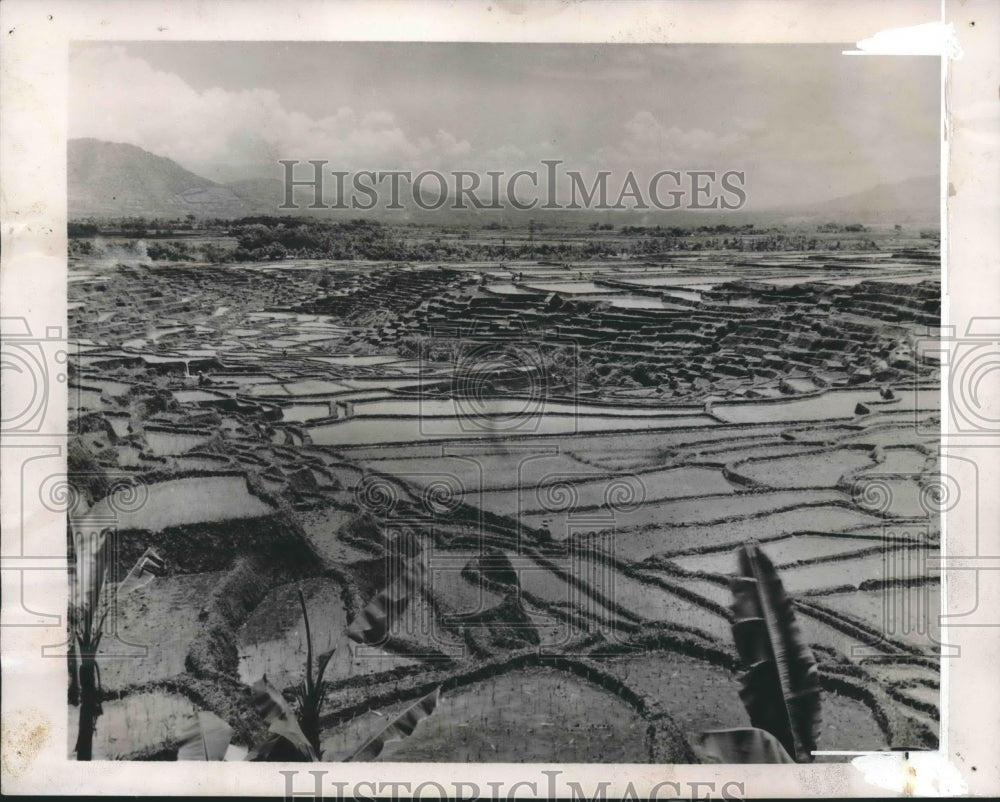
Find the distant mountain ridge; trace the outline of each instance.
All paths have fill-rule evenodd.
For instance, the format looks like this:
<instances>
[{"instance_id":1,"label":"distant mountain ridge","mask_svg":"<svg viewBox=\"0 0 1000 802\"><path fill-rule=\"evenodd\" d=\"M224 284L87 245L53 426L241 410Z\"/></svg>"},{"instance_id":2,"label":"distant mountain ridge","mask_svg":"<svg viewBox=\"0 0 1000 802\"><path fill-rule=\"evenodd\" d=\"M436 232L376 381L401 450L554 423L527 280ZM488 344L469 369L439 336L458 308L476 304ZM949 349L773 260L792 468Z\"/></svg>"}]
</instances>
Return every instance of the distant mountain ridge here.
<instances>
[{"instance_id":1,"label":"distant mountain ridge","mask_svg":"<svg viewBox=\"0 0 1000 802\"><path fill-rule=\"evenodd\" d=\"M275 202L266 206L248 187L220 184L192 173L170 159L153 154L133 145L106 142L94 139L74 139L68 141L68 205L70 218L138 216L155 217L178 217L191 213L205 217L235 217L274 211Z\"/></svg>"},{"instance_id":2,"label":"distant mountain ridge","mask_svg":"<svg viewBox=\"0 0 1000 802\"><path fill-rule=\"evenodd\" d=\"M185 169L171 159L153 154L134 145L90 139L73 139L68 141L68 202L70 219L139 216L155 218L177 218L191 213L199 217L236 218L241 216L286 214L337 217L383 216L387 219L442 220L448 204L440 211L428 211L415 208L397 212L346 210L310 210L311 191L303 188L296 196L299 210L282 210L278 208L284 200L284 184L277 178L254 178L224 183L212 181ZM496 220L526 225L530 218L571 219L584 222L625 220L646 224L699 225L719 223L823 221L934 224L938 219L938 178L927 176L879 186L858 193L794 208L704 212L688 211L548 211L488 210L448 211L454 220L490 222Z\"/></svg>"},{"instance_id":3,"label":"distant mountain ridge","mask_svg":"<svg viewBox=\"0 0 1000 802\"><path fill-rule=\"evenodd\" d=\"M808 205L800 210L799 214L806 219L826 218L843 222L873 222L894 223L917 222L926 224L935 223L939 220L939 201L940 189L938 176L921 176L889 184L882 184L864 191ZM793 220L797 214L792 213Z\"/></svg>"}]
</instances>

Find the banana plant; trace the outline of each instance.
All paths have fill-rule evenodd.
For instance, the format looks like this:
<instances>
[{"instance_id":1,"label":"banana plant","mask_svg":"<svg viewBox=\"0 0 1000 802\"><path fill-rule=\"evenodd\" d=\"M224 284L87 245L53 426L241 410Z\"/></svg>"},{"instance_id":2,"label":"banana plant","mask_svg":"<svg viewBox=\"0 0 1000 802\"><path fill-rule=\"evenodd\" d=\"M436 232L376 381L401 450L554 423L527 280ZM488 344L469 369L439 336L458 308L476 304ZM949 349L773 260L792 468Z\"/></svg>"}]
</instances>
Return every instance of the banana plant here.
<instances>
[{"instance_id":1,"label":"banana plant","mask_svg":"<svg viewBox=\"0 0 1000 802\"><path fill-rule=\"evenodd\" d=\"M304 597L299 589L298 598L304 622L307 649L305 669L303 678L294 690L295 710L284 698L281 693L268 682L265 676L254 685L252 698L257 711L269 726L269 737L247 756L252 760L284 759L317 760L321 751L319 717L327 686L324 676L334 653L333 649L319 657L314 675L313 647L311 629ZM289 756L289 747L293 748Z\"/></svg>"},{"instance_id":2,"label":"banana plant","mask_svg":"<svg viewBox=\"0 0 1000 802\"><path fill-rule=\"evenodd\" d=\"M746 670L742 678L740 696L754 727L711 731L689 735L688 739L696 755L704 763L811 763L820 721L821 701L816 660L800 634L792 601L785 592L782 582L770 560L755 543L746 543L738 551L738 572L730 581L735 619L732 629L736 647Z\"/></svg>"},{"instance_id":3,"label":"banana plant","mask_svg":"<svg viewBox=\"0 0 1000 802\"><path fill-rule=\"evenodd\" d=\"M251 697L253 705L268 727L267 737L249 752L246 759L252 761L317 761L330 762L336 760L332 753L321 751L319 719L327 685L323 677L334 654L332 650L320 656L313 675L313 648L311 630L303 594L300 589L298 596L305 626L307 654L303 679L293 691L295 702L294 707L264 676L253 685ZM433 714L440 697L440 685L400 714L350 756L347 761L373 760L380 755L386 743L410 736L423 719ZM212 716L204 718L199 714L183 734L177 760L223 760L229 745L229 726ZM365 617L366 624L378 631L384 630L388 608L381 595ZM368 632L368 628L359 630L359 634Z\"/></svg>"},{"instance_id":4,"label":"banana plant","mask_svg":"<svg viewBox=\"0 0 1000 802\"><path fill-rule=\"evenodd\" d=\"M283 761L318 761L318 753L303 731L297 715L291 706L265 676L252 687L252 703L268 726L268 736L250 752L247 759L254 761L278 760Z\"/></svg>"},{"instance_id":5,"label":"banana plant","mask_svg":"<svg viewBox=\"0 0 1000 802\"><path fill-rule=\"evenodd\" d=\"M296 688L294 693L298 708L298 721L305 737L316 754L320 754L320 713L327 685L323 678L335 651L333 648L319 657L315 680L312 672L313 654L312 641L308 615L302 591L298 590L298 596L305 626L307 649L305 677Z\"/></svg>"},{"instance_id":6,"label":"banana plant","mask_svg":"<svg viewBox=\"0 0 1000 802\"><path fill-rule=\"evenodd\" d=\"M81 515L70 514L70 521L74 558L70 572L70 598L69 613L71 662L74 684L79 696L79 721L77 738L74 749L78 761L88 761L92 759L94 737L97 721L102 713L100 698L101 688L98 654L107 617L115 601L165 573L165 561L152 549L147 549L115 592L107 581L111 562L112 530L99 524L110 517L109 500L101 500Z\"/></svg>"},{"instance_id":7,"label":"banana plant","mask_svg":"<svg viewBox=\"0 0 1000 802\"><path fill-rule=\"evenodd\" d=\"M100 698L100 674L97 659L106 618L110 608L105 595L105 581L107 570L107 552L108 530L93 532L74 532L75 563L71 571L69 620L71 632L71 645L76 658L74 677L79 696L79 717L77 738L74 749L78 761L92 760L93 740L98 719L102 713Z\"/></svg>"}]
</instances>

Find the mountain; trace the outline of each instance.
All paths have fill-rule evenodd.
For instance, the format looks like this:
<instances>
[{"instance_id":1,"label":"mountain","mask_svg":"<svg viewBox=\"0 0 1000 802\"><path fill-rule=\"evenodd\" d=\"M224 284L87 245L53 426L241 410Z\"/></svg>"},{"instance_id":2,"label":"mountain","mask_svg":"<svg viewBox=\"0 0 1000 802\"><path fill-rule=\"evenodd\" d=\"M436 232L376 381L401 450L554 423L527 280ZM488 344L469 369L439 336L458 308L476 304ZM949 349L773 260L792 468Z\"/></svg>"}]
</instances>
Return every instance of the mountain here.
<instances>
[{"instance_id":1,"label":"mountain","mask_svg":"<svg viewBox=\"0 0 1000 802\"><path fill-rule=\"evenodd\" d=\"M275 203L265 204L259 194L254 192L253 182L242 182L236 187L217 183L190 172L173 161L128 144L106 142L94 139L73 139L68 141L67 156L69 217L119 217L123 216L178 217L191 213L204 217L232 217L273 211Z\"/></svg>"},{"instance_id":2,"label":"mountain","mask_svg":"<svg viewBox=\"0 0 1000 802\"><path fill-rule=\"evenodd\" d=\"M605 222L614 224L667 225L701 225L754 223L775 224L786 222L901 223L932 225L938 222L938 179L933 176L915 178L892 184L883 184L855 194L793 208L745 209L734 211L623 211L571 210L547 211L514 209L454 211L445 206L439 211L423 210L411 205L402 210L310 209L312 190L301 186L294 193L299 210L279 210L284 198L284 184L279 178L253 178L221 184L190 172L175 162L132 145L89 139L72 139L68 144L69 218L138 216L177 218L191 213L199 217L235 218L240 216L285 214L339 218L379 217L389 221L488 223L493 222L526 226L531 219L565 223Z\"/></svg>"},{"instance_id":3,"label":"mountain","mask_svg":"<svg viewBox=\"0 0 1000 802\"><path fill-rule=\"evenodd\" d=\"M87 138L68 140L68 218L141 216L155 218L174 218L192 214L202 217L233 218L250 215L291 215L353 218L362 216L401 220L441 221L441 213L434 211L425 211L415 207L395 212L377 208L367 212L354 209L309 209L314 196L310 187L296 187L294 196L299 210L283 210L279 208L285 199L284 184L279 178L252 178L224 183L215 182L189 171L170 159L156 155L136 146ZM332 194L327 200L333 202Z\"/></svg>"},{"instance_id":4,"label":"mountain","mask_svg":"<svg viewBox=\"0 0 1000 802\"><path fill-rule=\"evenodd\" d=\"M248 204L258 207L261 213L276 213L276 209L284 200L284 183L278 178L252 178L230 182L225 185L233 191L235 195ZM306 205L310 200L302 200L302 205Z\"/></svg>"},{"instance_id":5,"label":"mountain","mask_svg":"<svg viewBox=\"0 0 1000 802\"><path fill-rule=\"evenodd\" d=\"M808 205L786 212L790 220L828 220L833 222L916 223L928 225L937 224L939 220L939 180L937 176L922 176L894 183L882 184L861 192Z\"/></svg>"}]
</instances>

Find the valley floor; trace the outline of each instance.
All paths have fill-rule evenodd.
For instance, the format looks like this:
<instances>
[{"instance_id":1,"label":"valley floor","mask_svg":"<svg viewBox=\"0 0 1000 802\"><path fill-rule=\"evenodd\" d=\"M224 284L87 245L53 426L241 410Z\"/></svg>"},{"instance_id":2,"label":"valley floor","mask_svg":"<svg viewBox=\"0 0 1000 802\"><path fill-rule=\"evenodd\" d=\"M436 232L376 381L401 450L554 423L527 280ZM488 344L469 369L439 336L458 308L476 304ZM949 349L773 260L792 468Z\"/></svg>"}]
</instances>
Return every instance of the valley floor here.
<instances>
[{"instance_id":1,"label":"valley floor","mask_svg":"<svg viewBox=\"0 0 1000 802\"><path fill-rule=\"evenodd\" d=\"M71 262L70 477L88 502L116 493L115 482L141 488L141 502L118 512L116 583L150 546L165 559L167 573L119 600L101 666L103 708L95 734L94 758L172 759L195 712L210 711L233 728L233 757L256 744L267 729L250 702L249 687L263 675L283 691L302 679L307 647L297 591L303 592L317 651L334 649L321 724L324 750L345 759L406 706L440 685L441 703L411 738L388 744L380 760L479 762L683 762L690 759L684 732L750 725L742 704L728 583L739 545L754 540L776 565L818 663L823 694L822 751L935 747L939 724L938 580L926 566L939 549L939 369L925 353L940 315L938 268L928 259L790 253L745 260L707 254L650 264L411 265L338 263L210 265L131 264L96 258ZM420 580L377 644L358 644L348 628L403 565ZM79 711L71 688L71 751Z\"/></svg>"}]
</instances>

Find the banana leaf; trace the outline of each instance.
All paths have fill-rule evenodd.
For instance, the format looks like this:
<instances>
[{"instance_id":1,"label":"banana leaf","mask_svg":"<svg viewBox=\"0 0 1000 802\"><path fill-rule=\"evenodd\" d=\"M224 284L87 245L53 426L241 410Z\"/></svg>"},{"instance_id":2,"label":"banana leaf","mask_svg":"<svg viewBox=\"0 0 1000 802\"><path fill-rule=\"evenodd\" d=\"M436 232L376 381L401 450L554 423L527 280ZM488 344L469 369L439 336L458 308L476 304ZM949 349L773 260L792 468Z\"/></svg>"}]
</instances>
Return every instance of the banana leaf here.
<instances>
[{"instance_id":1,"label":"banana leaf","mask_svg":"<svg viewBox=\"0 0 1000 802\"><path fill-rule=\"evenodd\" d=\"M223 761L229 746L233 730L226 722L210 712L200 711L191 720L191 725L183 734L177 757L177 761Z\"/></svg>"},{"instance_id":2,"label":"banana leaf","mask_svg":"<svg viewBox=\"0 0 1000 802\"><path fill-rule=\"evenodd\" d=\"M406 565L401 575L388 583L387 587L378 593L352 622L348 629L348 635L350 639L363 644L374 644L381 643L387 635L393 621L403 614L412 596L420 586L422 564Z\"/></svg>"},{"instance_id":3,"label":"banana leaf","mask_svg":"<svg viewBox=\"0 0 1000 802\"><path fill-rule=\"evenodd\" d=\"M142 555L131 570L118 587L118 596L121 597L150 583L157 577L164 576L166 572L166 564L164 560L151 546Z\"/></svg>"},{"instance_id":4,"label":"banana leaf","mask_svg":"<svg viewBox=\"0 0 1000 802\"><path fill-rule=\"evenodd\" d=\"M366 762L375 760L381 753L386 743L397 740L401 740L411 735L421 721L433 714L437 706L440 696L440 685L431 692L419 700L391 722L347 759L347 761Z\"/></svg>"},{"instance_id":5,"label":"banana leaf","mask_svg":"<svg viewBox=\"0 0 1000 802\"><path fill-rule=\"evenodd\" d=\"M293 755L301 755L297 759L314 761L318 759L316 754L303 732L291 707L278 690L264 677L255 683L252 689L251 701L259 714L269 726L270 737L255 748L246 758L251 761L282 760L296 759L286 754L285 744L289 744L294 750Z\"/></svg>"},{"instance_id":6,"label":"banana leaf","mask_svg":"<svg viewBox=\"0 0 1000 802\"><path fill-rule=\"evenodd\" d=\"M315 678L313 672L313 646L311 628L304 596L300 588L298 596L305 628L307 652L306 657L305 676L294 691L299 711L297 719L304 735L312 746L315 753L320 753L320 713L327 686L324 675L335 653L334 648L319 656Z\"/></svg>"},{"instance_id":7,"label":"banana leaf","mask_svg":"<svg viewBox=\"0 0 1000 802\"><path fill-rule=\"evenodd\" d=\"M688 734L687 738L697 759L702 763L747 764L782 763L791 763L795 762L774 736L764 730L752 727L727 729Z\"/></svg>"},{"instance_id":8,"label":"banana leaf","mask_svg":"<svg viewBox=\"0 0 1000 802\"><path fill-rule=\"evenodd\" d=\"M72 525L74 557L70 578L70 599L78 620L78 625L87 630L97 630L96 623L100 616L102 596L105 586L110 559L110 529L99 527L84 520L78 525Z\"/></svg>"},{"instance_id":9,"label":"banana leaf","mask_svg":"<svg viewBox=\"0 0 1000 802\"><path fill-rule=\"evenodd\" d=\"M748 543L740 547L738 575L730 579L735 619L732 627L736 648L747 669L742 679L741 697L754 727L770 732L796 762L811 762L816 745L820 719L821 698L816 660L802 637L797 624L794 608L772 563L756 544Z\"/></svg>"}]
</instances>

